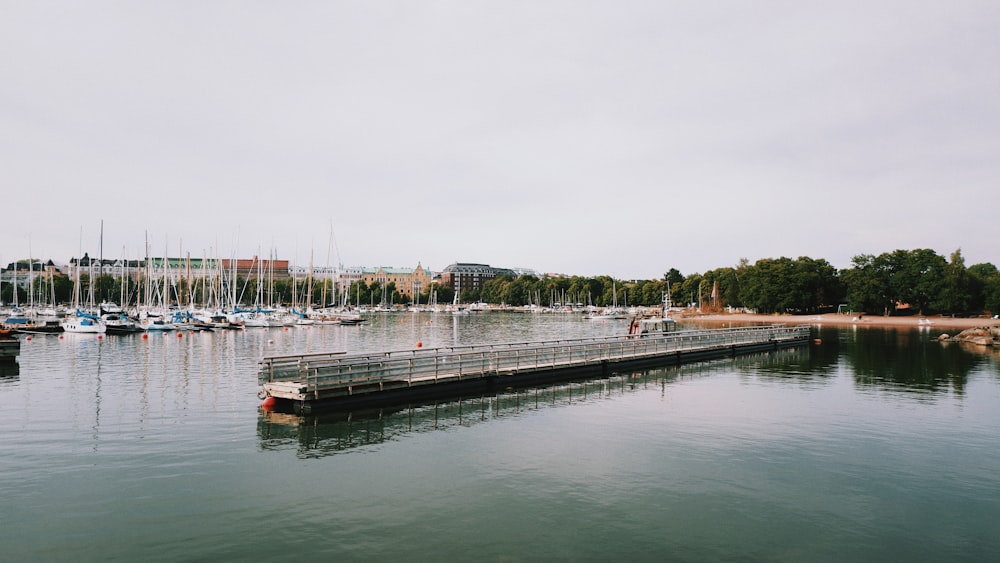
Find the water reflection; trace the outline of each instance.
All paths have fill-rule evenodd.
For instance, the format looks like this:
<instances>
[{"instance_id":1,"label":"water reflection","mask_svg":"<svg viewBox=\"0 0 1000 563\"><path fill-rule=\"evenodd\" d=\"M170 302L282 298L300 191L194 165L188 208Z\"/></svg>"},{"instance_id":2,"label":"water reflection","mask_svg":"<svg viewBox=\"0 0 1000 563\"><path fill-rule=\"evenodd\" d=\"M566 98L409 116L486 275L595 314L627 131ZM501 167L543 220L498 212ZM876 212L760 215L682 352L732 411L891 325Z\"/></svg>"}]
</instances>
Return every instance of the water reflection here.
<instances>
[{"instance_id":1,"label":"water reflection","mask_svg":"<svg viewBox=\"0 0 1000 563\"><path fill-rule=\"evenodd\" d=\"M897 329L868 328L863 330L847 330L840 333L840 341L844 354L854 371L854 380L858 386L935 393L944 392L950 390L959 395L963 395L968 379L969 373L984 361L984 356L970 353L959 346L943 344L933 340L933 335L928 331Z\"/></svg>"},{"instance_id":2,"label":"water reflection","mask_svg":"<svg viewBox=\"0 0 1000 563\"><path fill-rule=\"evenodd\" d=\"M712 370L707 362L691 369L675 368L629 372L601 378L575 380L561 383L460 398L388 408L324 413L309 415L261 412L258 422L258 432L261 448L267 450L295 449L299 458L321 457L349 451L356 448L396 440L410 434L459 428L503 419L545 409L569 407L576 404L615 399L631 393L658 389L663 394L668 383L680 377L689 377Z\"/></svg>"},{"instance_id":3,"label":"water reflection","mask_svg":"<svg viewBox=\"0 0 1000 563\"><path fill-rule=\"evenodd\" d=\"M754 356L746 356L744 361L736 362L741 369L763 379L794 379L802 381L827 382L836 375L841 352L836 329L813 329L813 337L808 345L778 350Z\"/></svg>"},{"instance_id":4,"label":"water reflection","mask_svg":"<svg viewBox=\"0 0 1000 563\"><path fill-rule=\"evenodd\" d=\"M14 381L18 378L20 371L20 365L16 362L12 362L8 363L0 363L0 384L2 384L10 381Z\"/></svg>"}]
</instances>

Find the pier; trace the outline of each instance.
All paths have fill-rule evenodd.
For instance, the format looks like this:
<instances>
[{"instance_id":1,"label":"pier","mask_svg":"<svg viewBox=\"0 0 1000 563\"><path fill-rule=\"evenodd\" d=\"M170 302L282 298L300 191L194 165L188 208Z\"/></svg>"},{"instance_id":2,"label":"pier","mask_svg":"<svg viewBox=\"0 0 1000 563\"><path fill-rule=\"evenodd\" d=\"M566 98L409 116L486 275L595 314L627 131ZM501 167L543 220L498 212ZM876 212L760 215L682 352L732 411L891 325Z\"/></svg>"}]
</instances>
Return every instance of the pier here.
<instances>
[{"instance_id":1,"label":"pier","mask_svg":"<svg viewBox=\"0 0 1000 563\"><path fill-rule=\"evenodd\" d=\"M803 345L809 341L810 326L760 326L724 329L682 331L659 334L447 347L358 354L328 353L270 356L261 359L258 376L261 398L270 397L302 413L322 406L353 406L387 404L583 377L610 374L613 370L671 365Z\"/></svg>"}]
</instances>

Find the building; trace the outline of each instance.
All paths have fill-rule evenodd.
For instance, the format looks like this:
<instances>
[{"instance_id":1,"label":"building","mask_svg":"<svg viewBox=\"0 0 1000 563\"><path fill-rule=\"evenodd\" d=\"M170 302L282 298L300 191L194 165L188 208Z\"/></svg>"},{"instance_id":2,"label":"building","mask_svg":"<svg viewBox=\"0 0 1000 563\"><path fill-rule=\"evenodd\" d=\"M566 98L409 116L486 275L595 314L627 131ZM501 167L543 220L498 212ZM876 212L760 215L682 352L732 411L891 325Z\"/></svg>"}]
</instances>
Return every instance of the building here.
<instances>
[{"instance_id":1,"label":"building","mask_svg":"<svg viewBox=\"0 0 1000 563\"><path fill-rule=\"evenodd\" d=\"M62 273L60 269L51 259L46 262L36 259L29 260L22 260L10 263L4 268L0 269L0 284L4 283L15 284L24 289L28 289L35 280L40 278L47 279L54 275Z\"/></svg>"},{"instance_id":2,"label":"building","mask_svg":"<svg viewBox=\"0 0 1000 563\"><path fill-rule=\"evenodd\" d=\"M72 278L78 274L92 276L107 275L117 279L124 276L133 277L149 275L155 278L161 278L166 270L171 277L188 276L197 278L208 277L215 277L223 273L227 276L233 274L244 279L255 278L262 275L274 279L290 279L289 260L263 260L256 257L249 259L240 259L174 258L150 257L144 260L104 259L91 258L86 252L82 258L71 258L67 270L67 275Z\"/></svg>"},{"instance_id":3,"label":"building","mask_svg":"<svg viewBox=\"0 0 1000 563\"><path fill-rule=\"evenodd\" d=\"M496 277L504 275L516 277L514 270L503 268L495 268L485 264L463 263L453 263L445 268L440 274L439 283L452 289L459 293L466 291L480 291L485 282Z\"/></svg>"},{"instance_id":4,"label":"building","mask_svg":"<svg viewBox=\"0 0 1000 563\"><path fill-rule=\"evenodd\" d=\"M273 260L259 259L256 255L251 259L222 259L221 264L222 270L228 273L235 272L235 276L245 279L261 276L272 279L281 279L286 280L291 278L289 266L289 260Z\"/></svg>"},{"instance_id":5,"label":"building","mask_svg":"<svg viewBox=\"0 0 1000 563\"><path fill-rule=\"evenodd\" d=\"M71 258L65 272L69 278L74 278L79 274L94 277L102 275L108 275L117 278L128 275L132 275L143 270L146 262L139 260L111 259L100 259L90 257L86 252L82 258Z\"/></svg>"},{"instance_id":6,"label":"building","mask_svg":"<svg viewBox=\"0 0 1000 563\"><path fill-rule=\"evenodd\" d=\"M425 270L419 262L417 268L397 268L389 267L367 268L360 268L360 275L359 279L369 285L377 281L383 287L389 283L394 283L397 291L408 300L413 300L415 296L419 296L432 282L431 271Z\"/></svg>"}]
</instances>

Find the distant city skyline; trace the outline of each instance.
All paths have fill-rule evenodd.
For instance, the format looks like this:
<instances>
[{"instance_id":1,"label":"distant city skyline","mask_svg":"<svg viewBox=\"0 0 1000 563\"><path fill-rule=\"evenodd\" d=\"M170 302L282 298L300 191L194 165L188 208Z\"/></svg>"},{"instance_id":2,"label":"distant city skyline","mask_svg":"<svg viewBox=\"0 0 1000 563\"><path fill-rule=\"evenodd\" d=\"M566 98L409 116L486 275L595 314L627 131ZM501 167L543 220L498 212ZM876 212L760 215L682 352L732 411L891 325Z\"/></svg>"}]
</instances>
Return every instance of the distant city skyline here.
<instances>
[{"instance_id":1,"label":"distant city skyline","mask_svg":"<svg viewBox=\"0 0 1000 563\"><path fill-rule=\"evenodd\" d=\"M661 274L648 277L620 276L611 272L602 272L598 271L586 274L548 270L544 268L512 267L506 265L488 264L482 261L470 260L453 261L440 267L430 266L419 260L411 264L389 264L374 262L368 262L356 264L322 264L313 262L312 267L314 274L320 275L324 272L347 272L356 270L385 268L400 269L422 267L436 274L455 263L480 263L500 268L512 270L516 275L525 274L541 277L588 277L607 276L622 280L653 280L662 279L671 268L666 268ZM191 253L183 253L167 253L167 258L173 260L183 260L189 258L193 261L206 260L230 260L234 259L244 261L256 258L262 261L287 262L289 272L296 271L303 274L310 267L308 257L304 262L274 253L221 256L195 255ZM0 256L0 269L8 272L12 263L31 259L36 262L46 263L50 261L59 269L65 271L75 260L88 258L95 261L101 259L97 253L92 255L85 249L83 254L62 260L55 257L29 256ZM147 256L141 254L130 256L102 256L106 263L121 261L161 260L164 256L151 253ZM971 260L962 249L957 248L950 251L942 252L934 251L941 256L948 260L954 251L961 251L966 266L985 262L1000 265L999 261L983 260L977 261ZM739 266L735 263L712 266L700 271L687 272L678 269L683 276L699 275L714 269ZM878 255L896 250L914 250L916 249L888 249L876 250L866 254ZM850 263L839 267L831 262L834 267L840 270L850 268ZM814 259L830 260L821 256L809 256ZM779 256L766 256L759 259L779 258ZM752 265L757 260L749 260Z\"/></svg>"}]
</instances>

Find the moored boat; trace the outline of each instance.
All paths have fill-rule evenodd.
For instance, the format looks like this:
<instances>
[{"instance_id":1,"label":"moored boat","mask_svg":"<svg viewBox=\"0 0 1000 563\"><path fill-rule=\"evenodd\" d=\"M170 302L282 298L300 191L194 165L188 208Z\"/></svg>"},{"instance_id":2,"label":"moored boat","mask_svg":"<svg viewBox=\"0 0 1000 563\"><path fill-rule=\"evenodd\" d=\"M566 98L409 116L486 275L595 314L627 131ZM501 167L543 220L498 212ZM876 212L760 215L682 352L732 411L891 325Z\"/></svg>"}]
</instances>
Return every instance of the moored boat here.
<instances>
[{"instance_id":1,"label":"moored boat","mask_svg":"<svg viewBox=\"0 0 1000 563\"><path fill-rule=\"evenodd\" d=\"M149 317L145 323L141 325L142 329L148 332L155 332L172 331L177 329L177 326L173 323L168 322L161 319Z\"/></svg>"},{"instance_id":2,"label":"moored boat","mask_svg":"<svg viewBox=\"0 0 1000 563\"><path fill-rule=\"evenodd\" d=\"M132 319L123 313L105 313L100 317L105 324L107 334L128 334L142 332L143 329Z\"/></svg>"},{"instance_id":3,"label":"moored boat","mask_svg":"<svg viewBox=\"0 0 1000 563\"><path fill-rule=\"evenodd\" d=\"M60 323L64 332L70 333L93 334L103 334L107 332L107 327L103 320L97 316L78 310L74 313L64 318Z\"/></svg>"}]
</instances>

